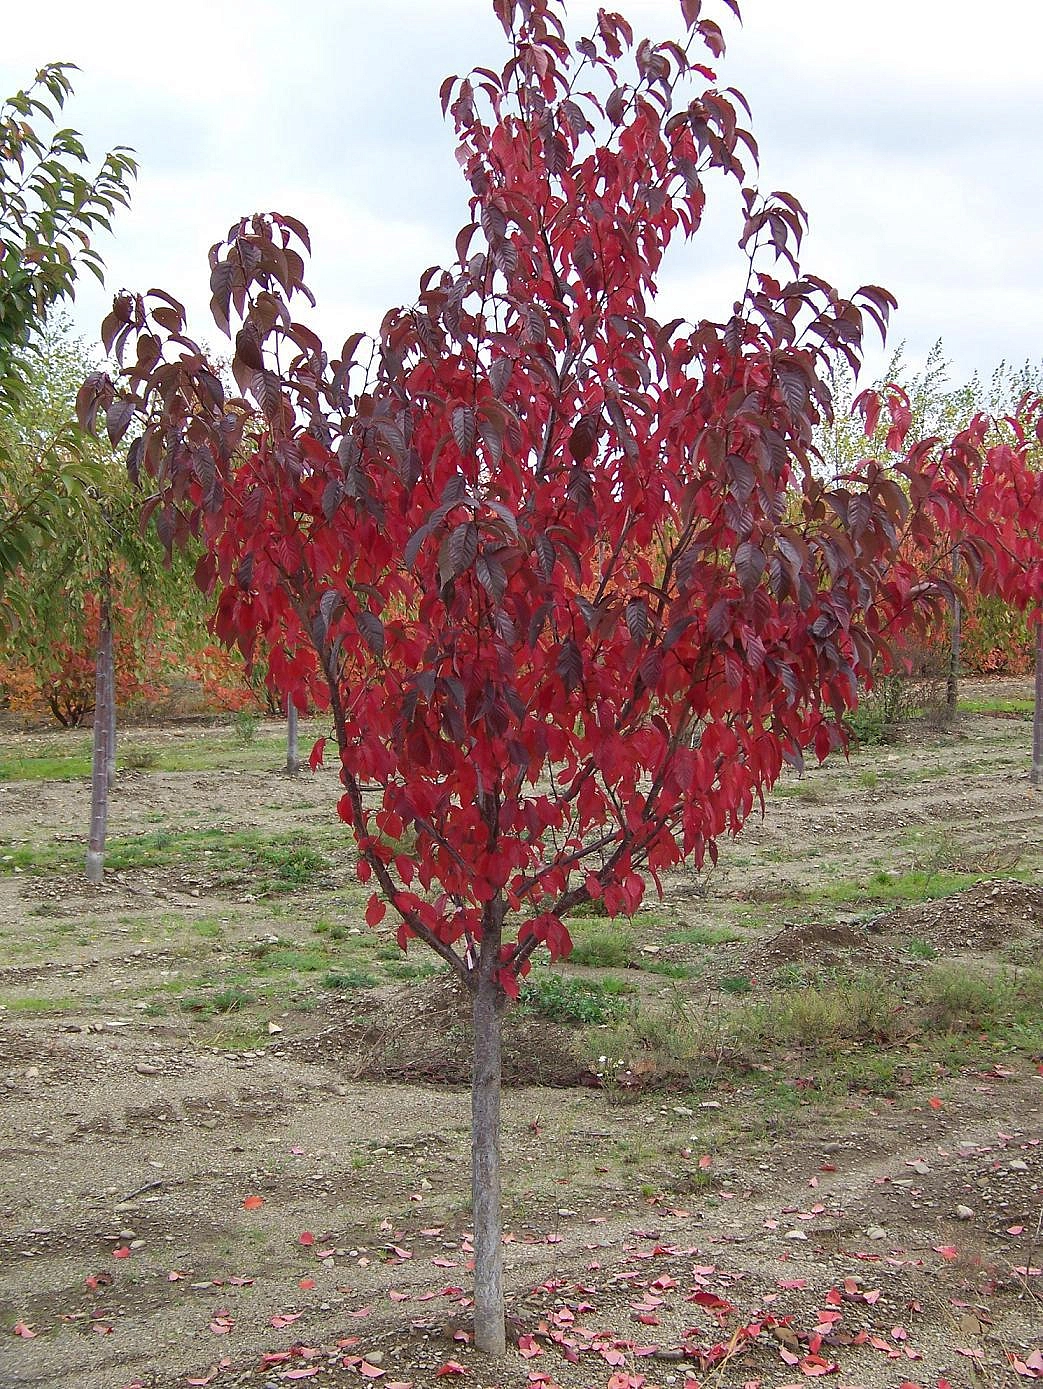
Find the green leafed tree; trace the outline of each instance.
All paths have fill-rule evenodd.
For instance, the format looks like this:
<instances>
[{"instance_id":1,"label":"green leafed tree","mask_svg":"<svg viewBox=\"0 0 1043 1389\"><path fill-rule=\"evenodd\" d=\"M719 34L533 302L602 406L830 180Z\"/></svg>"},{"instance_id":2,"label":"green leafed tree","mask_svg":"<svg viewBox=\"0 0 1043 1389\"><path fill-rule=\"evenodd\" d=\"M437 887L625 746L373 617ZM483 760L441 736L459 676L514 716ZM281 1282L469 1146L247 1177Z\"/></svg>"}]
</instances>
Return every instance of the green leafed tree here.
<instances>
[{"instance_id":1,"label":"green leafed tree","mask_svg":"<svg viewBox=\"0 0 1043 1389\"><path fill-rule=\"evenodd\" d=\"M48 312L74 297L77 277L82 268L103 279L103 262L95 244L98 234L109 232L116 209L127 206L136 163L129 149L118 146L93 165L76 130L61 126L60 115L71 92L72 63L53 63L40 70L32 84L0 104L0 624L9 624L12 614L5 580L62 521L70 500L95 481L91 466L78 447L81 436L63 420L50 420L42 431L24 417L39 405L37 386L41 347Z\"/></svg>"}]
</instances>

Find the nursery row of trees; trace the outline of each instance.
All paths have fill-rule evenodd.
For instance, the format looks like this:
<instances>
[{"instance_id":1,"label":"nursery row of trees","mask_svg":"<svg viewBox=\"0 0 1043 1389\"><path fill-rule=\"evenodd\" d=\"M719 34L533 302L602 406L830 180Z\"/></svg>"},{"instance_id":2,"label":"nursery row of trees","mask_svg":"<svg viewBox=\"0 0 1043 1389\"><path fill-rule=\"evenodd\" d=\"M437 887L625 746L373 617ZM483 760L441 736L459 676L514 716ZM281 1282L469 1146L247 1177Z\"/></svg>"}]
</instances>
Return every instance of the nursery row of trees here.
<instances>
[{"instance_id":1,"label":"nursery row of trees","mask_svg":"<svg viewBox=\"0 0 1043 1389\"><path fill-rule=\"evenodd\" d=\"M0 708L31 719L48 715L63 726L79 726L93 711L102 601L108 584L114 658L114 696L120 708L131 713L183 708L186 685L198 707L225 711L251 707L274 715L281 712L277 696L265 682L263 661L249 672L239 650L223 647L209 630L210 605L193 578L200 547L175 551L169 565L155 530L139 525L141 496L107 446L80 431L75 423L75 395L95 362L60 317L44 324L32 348L17 355L20 399L0 417L6 459L5 499L12 508L39 483L39 453L64 449L69 463L89 471L89 484L50 499L46 529L33 545L28 563L15 561L7 571L0 599L6 609L0 645ZM977 414L1009 415L1028 391L1040 389L1038 374L999 369L987 388L978 380L957 388L950 386L943 348L938 343L923 371L910 373L897 355L889 365L885 380L901 383L912 401L914 435L957 433ZM960 617L960 670L970 675L1030 674L1035 657L1035 634L1026 613L997 595L971 590L963 595ZM833 425L815 430L824 468L842 471L867 449L861 425L850 413L850 377L838 382L838 406ZM952 642L951 620L932 634L929 649L907 654L919 672L926 663L944 678ZM878 453L886 458L885 433L881 428Z\"/></svg>"}]
</instances>

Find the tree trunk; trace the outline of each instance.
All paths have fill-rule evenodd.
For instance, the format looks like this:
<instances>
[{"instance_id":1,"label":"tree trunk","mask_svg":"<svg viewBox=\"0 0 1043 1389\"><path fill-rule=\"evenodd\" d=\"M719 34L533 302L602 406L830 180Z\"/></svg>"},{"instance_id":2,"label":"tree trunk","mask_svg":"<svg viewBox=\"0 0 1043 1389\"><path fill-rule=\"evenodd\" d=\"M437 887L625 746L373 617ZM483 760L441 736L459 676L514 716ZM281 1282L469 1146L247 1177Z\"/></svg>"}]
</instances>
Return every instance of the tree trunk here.
<instances>
[{"instance_id":1,"label":"tree trunk","mask_svg":"<svg viewBox=\"0 0 1043 1389\"><path fill-rule=\"evenodd\" d=\"M472 1084L472 1198L475 1258L475 1347L491 1356L503 1356L506 1347L503 1275L500 1156L501 1040L502 1001L498 986L500 931L488 932L483 940L473 1007L474 1050Z\"/></svg>"},{"instance_id":2,"label":"tree trunk","mask_svg":"<svg viewBox=\"0 0 1043 1389\"><path fill-rule=\"evenodd\" d=\"M112 715L112 639L109 583L106 575L101 598L98 648L96 655L96 685L91 788L91 804L88 847L86 859L86 876L89 883L96 884L102 881L108 805L108 785L109 743Z\"/></svg>"},{"instance_id":3,"label":"tree trunk","mask_svg":"<svg viewBox=\"0 0 1043 1389\"><path fill-rule=\"evenodd\" d=\"M116 775L117 741L117 709L114 664L114 640L110 624L109 633L107 669L109 697L108 742L106 752L106 775L107 787L110 791L115 783Z\"/></svg>"},{"instance_id":4,"label":"tree trunk","mask_svg":"<svg viewBox=\"0 0 1043 1389\"><path fill-rule=\"evenodd\" d=\"M946 722L954 725L957 715L958 687L959 677L962 618L962 605L959 597L954 597L952 607L952 626L946 688Z\"/></svg>"},{"instance_id":5,"label":"tree trunk","mask_svg":"<svg viewBox=\"0 0 1043 1389\"><path fill-rule=\"evenodd\" d=\"M1041 618L1036 629L1035 692L1033 727L1033 755L1031 777L1031 785L1038 790L1043 790L1043 610L1037 615Z\"/></svg>"},{"instance_id":6,"label":"tree trunk","mask_svg":"<svg viewBox=\"0 0 1043 1389\"><path fill-rule=\"evenodd\" d=\"M295 777L300 773L300 765L298 753L298 710L291 696L287 698L287 751L286 774Z\"/></svg>"}]
</instances>

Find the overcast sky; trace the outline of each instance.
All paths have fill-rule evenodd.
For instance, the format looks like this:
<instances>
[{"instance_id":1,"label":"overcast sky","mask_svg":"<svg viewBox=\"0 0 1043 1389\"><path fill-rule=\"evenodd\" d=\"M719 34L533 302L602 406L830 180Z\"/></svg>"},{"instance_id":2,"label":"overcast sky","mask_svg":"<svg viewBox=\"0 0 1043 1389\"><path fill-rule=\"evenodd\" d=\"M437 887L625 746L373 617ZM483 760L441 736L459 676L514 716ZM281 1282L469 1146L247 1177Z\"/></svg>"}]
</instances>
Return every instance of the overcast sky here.
<instances>
[{"instance_id":1,"label":"overcast sky","mask_svg":"<svg viewBox=\"0 0 1043 1389\"><path fill-rule=\"evenodd\" d=\"M479 64L501 67L506 51L488 0L250 0L179 0L178 5L142 5L139 0L43 0L6 25L0 60L0 95L15 91L46 61L71 60L81 68L65 120L83 132L92 153L121 142L135 147L142 168L132 207L101 248L109 266L108 292L84 284L74 312L79 329L93 338L113 289L162 286L188 303L195 335L219 342L207 313L207 248L243 213L273 209L297 214L312 230L318 327L333 349L352 331L374 328L388 306L411 301L422 269L451 259L454 233L467 218L466 193L436 95L441 78ZM847 292L868 281L891 288L901 304L889 340L917 364L940 336L957 382L1007 361L1043 360L1043 79L1043 7L1024 0L873 0L741 0L742 28L719 0L705 0L704 13L720 20L728 40L728 55L717 65L720 85L737 85L748 97L761 153L761 188L785 188L803 201L812 222L802 262ZM723 194L695 242L671 261L664 289L664 316L723 317L743 282L735 199ZM681 36L679 0L614 0L639 31L657 39ZM569 12L584 21L596 6L576 1Z\"/></svg>"}]
</instances>

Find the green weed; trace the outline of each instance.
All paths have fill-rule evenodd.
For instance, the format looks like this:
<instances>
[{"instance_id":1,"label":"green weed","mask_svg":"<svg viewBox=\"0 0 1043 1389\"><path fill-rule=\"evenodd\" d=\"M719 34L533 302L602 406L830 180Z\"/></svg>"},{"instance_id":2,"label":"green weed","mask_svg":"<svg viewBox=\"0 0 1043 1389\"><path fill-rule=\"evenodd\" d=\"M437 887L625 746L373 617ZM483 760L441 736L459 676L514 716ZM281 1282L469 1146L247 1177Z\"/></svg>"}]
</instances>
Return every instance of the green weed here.
<instances>
[{"instance_id":1,"label":"green weed","mask_svg":"<svg viewBox=\"0 0 1043 1389\"><path fill-rule=\"evenodd\" d=\"M633 954L633 939L629 931L618 926L579 928L573 936L573 947L569 958L571 963L596 968L623 968L631 961Z\"/></svg>"},{"instance_id":2,"label":"green weed","mask_svg":"<svg viewBox=\"0 0 1043 1389\"><path fill-rule=\"evenodd\" d=\"M604 1023L621 1011L621 1003L618 997L606 990L600 982L579 979L538 968L521 985L518 1008L521 1012L558 1022L574 1024Z\"/></svg>"},{"instance_id":3,"label":"green weed","mask_svg":"<svg viewBox=\"0 0 1043 1389\"><path fill-rule=\"evenodd\" d=\"M331 990L344 991L358 989L365 989L375 987L378 982L375 976L364 970L356 969L347 970L331 970L324 975L321 981L323 987Z\"/></svg>"}]
</instances>

